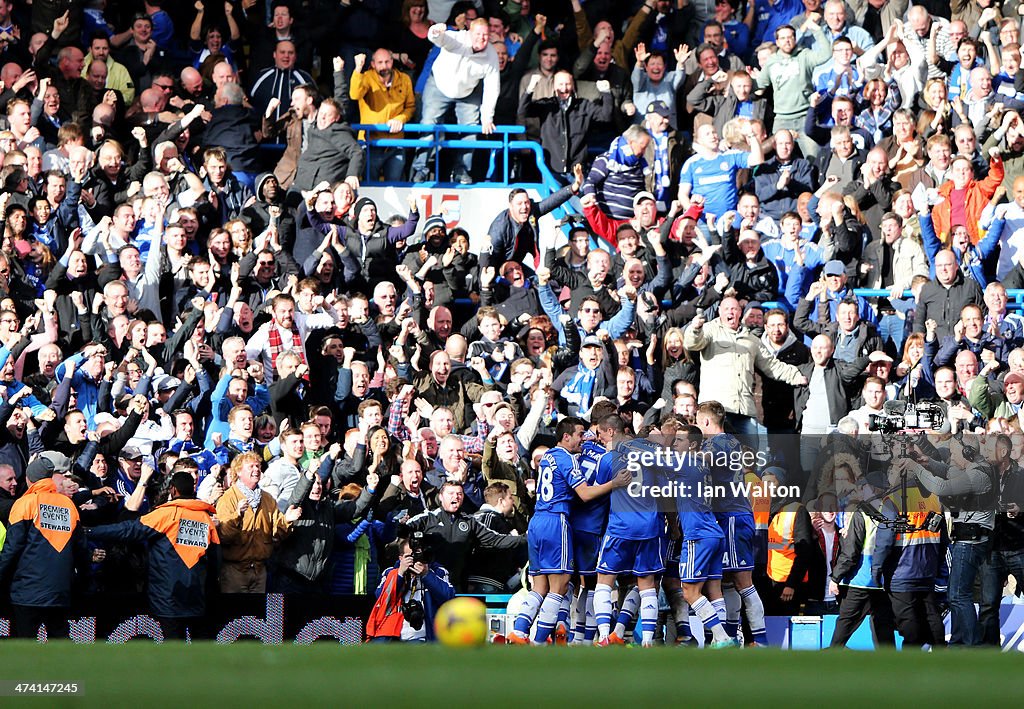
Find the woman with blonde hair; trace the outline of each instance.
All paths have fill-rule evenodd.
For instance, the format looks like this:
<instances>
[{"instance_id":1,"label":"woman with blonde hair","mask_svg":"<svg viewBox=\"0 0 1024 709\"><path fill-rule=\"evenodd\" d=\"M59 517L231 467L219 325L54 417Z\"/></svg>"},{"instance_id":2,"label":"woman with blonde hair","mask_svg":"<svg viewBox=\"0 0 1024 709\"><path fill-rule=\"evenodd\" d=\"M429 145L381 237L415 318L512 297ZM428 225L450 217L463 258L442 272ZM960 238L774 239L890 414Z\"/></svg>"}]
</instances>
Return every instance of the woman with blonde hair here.
<instances>
[{"instance_id":1,"label":"woman with blonde hair","mask_svg":"<svg viewBox=\"0 0 1024 709\"><path fill-rule=\"evenodd\" d=\"M697 367L689 352L683 345L683 329L679 327L670 327L662 336L657 361L653 369L656 376L660 374L662 378L660 382L655 381L655 391L661 391L660 397L670 402L674 399L674 385L681 380L695 384L697 376Z\"/></svg>"}]
</instances>

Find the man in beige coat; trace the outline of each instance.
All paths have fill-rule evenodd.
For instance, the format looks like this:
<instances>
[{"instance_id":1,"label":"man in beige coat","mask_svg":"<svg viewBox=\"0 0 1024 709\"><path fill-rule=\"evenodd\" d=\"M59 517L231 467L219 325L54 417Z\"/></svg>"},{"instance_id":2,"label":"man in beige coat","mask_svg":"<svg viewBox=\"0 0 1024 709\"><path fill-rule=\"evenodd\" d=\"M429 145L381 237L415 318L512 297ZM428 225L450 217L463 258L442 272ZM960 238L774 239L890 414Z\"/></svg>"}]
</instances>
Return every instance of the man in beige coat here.
<instances>
[{"instance_id":1,"label":"man in beige coat","mask_svg":"<svg viewBox=\"0 0 1024 709\"><path fill-rule=\"evenodd\" d=\"M749 445L756 447L758 430L754 397L754 368L773 379L784 381L792 385L803 385L808 382L796 367L782 362L766 353L755 335L741 327L742 309L735 298L729 297L722 300L719 306L719 317L706 325L703 316L696 316L684 330L684 347L691 352L699 352L701 357L699 403L713 400L722 403L727 413L727 420L735 433Z\"/></svg>"},{"instance_id":2,"label":"man in beige coat","mask_svg":"<svg viewBox=\"0 0 1024 709\"><path fill-rule=\"evenodd\" d=\"M223 561L220 577L221 593L265 593L267 577L266 563L273 551L275 543L291 532L291 524L301 516L301 508L292 506L283 514L271 495L258 486L262 473L262 460L258 453L244 453L233 459L229 475L230 486L219 499L216 506Z\"/></svg>"}]
</instances>

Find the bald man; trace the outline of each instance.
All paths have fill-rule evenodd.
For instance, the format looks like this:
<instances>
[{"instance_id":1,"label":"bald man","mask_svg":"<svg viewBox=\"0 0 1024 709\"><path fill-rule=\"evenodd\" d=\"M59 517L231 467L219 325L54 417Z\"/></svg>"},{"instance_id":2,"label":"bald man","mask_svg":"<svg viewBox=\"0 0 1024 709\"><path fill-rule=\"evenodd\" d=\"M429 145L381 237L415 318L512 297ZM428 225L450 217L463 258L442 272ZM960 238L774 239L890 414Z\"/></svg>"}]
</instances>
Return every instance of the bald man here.
<instances>
[{"instance_id":1,"label":"bald man","mask_svg":"<svg viewBox=\"0 0 1024 709\"><path fill-rule=\"evenodd\" d=\"M180 90L170 99L170 103L178 107L182 107L189 103L201 103L208 106L211 102L210 98L211 94L205 90L205 84L202 76L194 67L186 67L180 73Z\"/></svg>"},{"instance_id":2,"label":"bald man","mask_svg":"<svg viewBox=\"0 0 1024 709\"><path fill-rule=\"evenodd\" d=\"M370 66L364 71L366 57L363 53L355 56L350 88L350 97L358 102L361 123L374 124L387 123L392 137L403 138L401 131L404 124L412 120L415 112L415 97L411 80L408 75L395 69L392 52L384 47L373 53ZM374 178L383 173L384 181L399 181L405 165L403 148L386 148L372 151L370 155L370 176ZM382 133L370 137L386 137Z\"/></svg>"},{"instance_id":3,"label":"bald man","mask_svg":"<svg viewBox=\"0 0 1024 709\"><path fill-rule=\"evenodd\" d=\"M900 186L889 178L889 161L885 148L877 147L869 151L860 170L860 179L849 184L844 191L845 194L852 195L859 205L875 241L881 238L881 221L883 216L891 210L893 196Z\"/></svg>"},{"instance_id":4,"label":"bald man","mask_svg":"<svg viewBox=\"0 0 1024 709\"><path fill-rule=\"evenodd\" d=\"M134 81L124 65L114 60L110 53L110 41L104 37L94 37L89 43L89 51L84 58L83 77L88 73L91 61L98 60L104 62L107 68L107 82L106 87L120 92L126 105L131 105L136 96L136 89Z\"/></svg>"},{"instance_id":5,"label":"bald man","mask_svg":"<svg viewBox=\"0 0 1024 709\"><path fill-rule=\"evenodd\" d=\"M834 358L833 340L827 334L819 334L811 341L811 361L798 367L807 384L794 387L794 406L797 430L803 434L800 441L800 453L801 463L805 471L812 471L817 453L818 443L817 436L830 432L851 409L851 402L856 393L855 383L870 363L868 357L858 357L851 361L838 360Z\"/></svg>"},{"instance_id":6,"label":"bald man","mask_svg":"<svg viewBox=\"0 0 1024 709\"><path fill-rule=\"evenodd\" d=\"M955 256L951 250L945 249L938 252L934 257L935 279L923 286L918 302L914 323L914 332L925 332L925 322L932 318L937 324L937 334L940 339L953 334L953 326L959 318L964 306L970 303L983 305L983 293L977 281L964 275L960 270Z\"/></svg>"}]
</instances>

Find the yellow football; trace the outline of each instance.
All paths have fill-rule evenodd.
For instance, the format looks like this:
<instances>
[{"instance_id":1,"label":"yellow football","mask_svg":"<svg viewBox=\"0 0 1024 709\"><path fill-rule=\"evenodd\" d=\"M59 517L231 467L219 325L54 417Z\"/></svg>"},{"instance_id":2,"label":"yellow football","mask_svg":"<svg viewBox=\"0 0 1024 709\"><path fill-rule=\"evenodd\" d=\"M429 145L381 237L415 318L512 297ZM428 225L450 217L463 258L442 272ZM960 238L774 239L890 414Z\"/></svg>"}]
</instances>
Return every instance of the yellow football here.
<instances>
[{"instance_id":1,"label":"yellow football","mask_svg":"<svg viewBox=\"0 0 1024 709\"><path fill-rule=\"evenodd\" d=\"M485 604L476 598L466 597L457 597L446 602L438 611L435 618L435 632L437 640L445 646L454 647L476 646L485 644L488 636L488 630Z\"/></svg>"}]
</instances>

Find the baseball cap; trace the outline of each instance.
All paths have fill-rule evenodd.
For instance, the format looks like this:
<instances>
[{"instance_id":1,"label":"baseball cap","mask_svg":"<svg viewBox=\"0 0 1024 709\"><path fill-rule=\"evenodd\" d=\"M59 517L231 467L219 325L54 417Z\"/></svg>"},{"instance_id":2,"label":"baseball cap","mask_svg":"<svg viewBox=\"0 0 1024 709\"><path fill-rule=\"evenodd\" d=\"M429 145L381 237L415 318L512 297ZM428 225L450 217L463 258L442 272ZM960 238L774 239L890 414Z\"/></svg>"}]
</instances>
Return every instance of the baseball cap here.
<instances>
[{"instance_id":1,"label":"baseball cap","mask_svg":"<svg viewBox=\"0 0 1024 709\"><path fill-rule=\"evenodd\" d=\"M171 375L162 375L154 381L154 389L158 392L173 390L182 384L181 380Z\"/></svg>"},{"instance_id":2,"label":"baseball cap","mask_svg":"<svg viewBox=\"0 0 1024 709\"><path fill-rule=\"evenodd\" d=\"M601 339L594 335L588 335L582 340L581 348L586 347L602 347Z\"/></svg>"},{"instance_id":3,"label":"baseball cap","mask_svg":"<svg viewBox=\"0 0 1024 709\"><path fill-rule=\"evenodd\" d=\"M1024 384L1024 378L1021 374L1015 373L1009 373L1004 379L1004 385L1017 384Z\"/></svg>"},{"instance_id":4,"label":"baseball cap","mask_svg":"<svg viewBox=\"0 0 1024 709\"><path fill-rule=\"evenodd\" d=\"M661 100L655 100L648 105L647 114L656 114L664 118L671 118L671 113L669 108L665 102Z\"/></svg>"},{"instance_id":5,"label":"baseball cap","mask_svg":"<svg viewBox=\"0 0 1024 709\"><path fill-rule=\"evenodd\" d=\"M836 260L830 260L825 264L823 272L827 276L837 276L845 274L845 266L842 261Z\"/></svg>"},{"instance_id":6,"label":"baseball cap","mask_svg":"<svg viewBox=\"0 0 1024 709\"><path fill-rule=\"evenodd\" d=\"M143 458L143 454L139 448L135 446L126 446L118 453L118 457L127 460L138 460Z\"/></svg>"},{"instance_id":7,"label":"baseball cap","mask_svg":"<svg viewBox=\"0 0 1024 709\"><path fill-rule=\"evenodd\" d=\"M869 362L873 363L878 362L886 362L891 363L895 360L888 355L882 351L874 351L869 354Z\"/></svg>"},{"instance_id":8,"label":"baseball cap","mask_svg":"<svg viewBox=\"0 0 1024 709\"><path fill-rule=\"evenodd\" d=\"M633 207L637 206L641 202L645 200L656 201L655 196L651 192L645 191L641 191L636 194L633 199Z\"/></svg>"},{"instance_id":9,"label":"baseball cap","mask_svg":"<svg viewBox=\"0 0 1024 709\"><path fill-rule=\"evenodd\" d=\"M30 463L26 471L26 478L29 483L33 483L48 478L57 473L63 473L69 471L72 465L70 458L58 452L50 451L42 454Z\"/></svg>"},{"instance_id":10,"label":"baseball cap","mask_svg":"<svg viewBox=\"0 0 1024 709\"><path fill-rule=\"evenodd\" d=\"M750 229L743 229L740 233L737 239L737 243L741 243L744 241L751 241L760 239L759 233L754 230Z\"/></svg>"}]
</instances>

